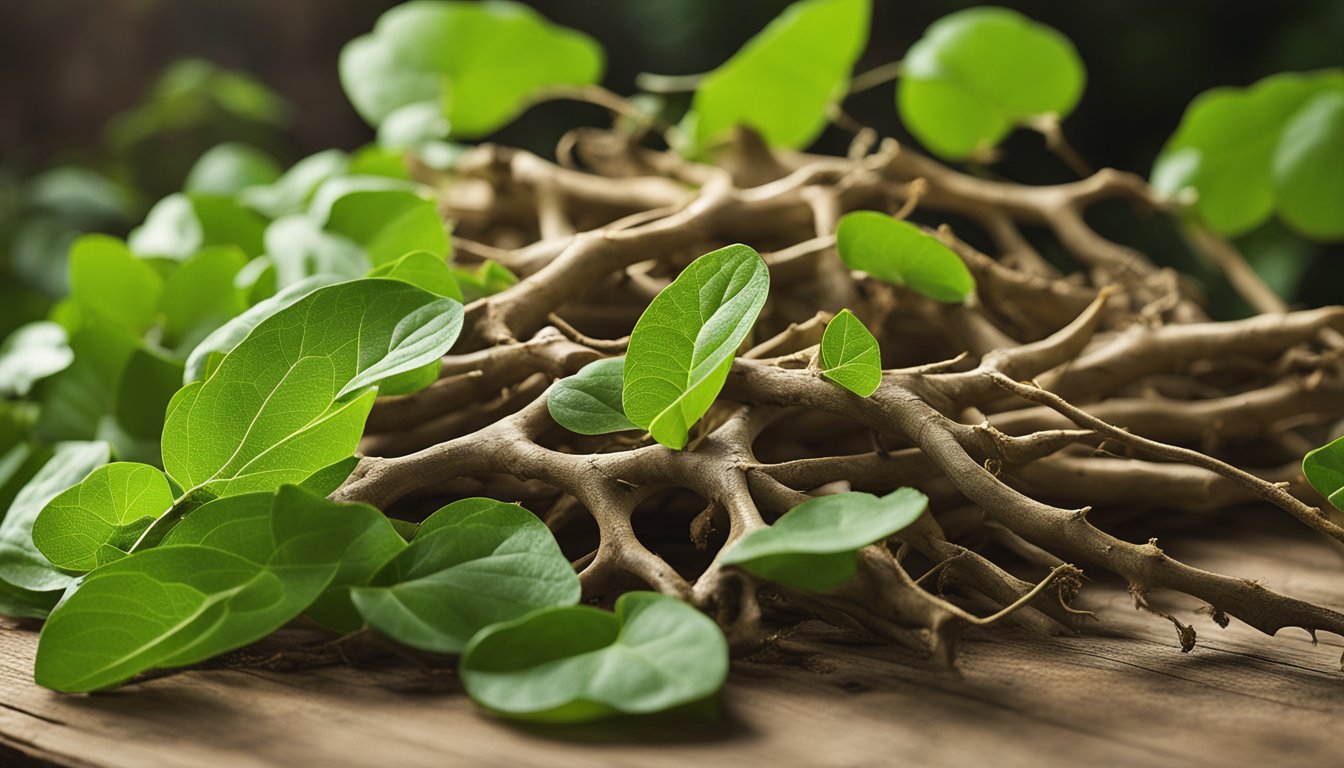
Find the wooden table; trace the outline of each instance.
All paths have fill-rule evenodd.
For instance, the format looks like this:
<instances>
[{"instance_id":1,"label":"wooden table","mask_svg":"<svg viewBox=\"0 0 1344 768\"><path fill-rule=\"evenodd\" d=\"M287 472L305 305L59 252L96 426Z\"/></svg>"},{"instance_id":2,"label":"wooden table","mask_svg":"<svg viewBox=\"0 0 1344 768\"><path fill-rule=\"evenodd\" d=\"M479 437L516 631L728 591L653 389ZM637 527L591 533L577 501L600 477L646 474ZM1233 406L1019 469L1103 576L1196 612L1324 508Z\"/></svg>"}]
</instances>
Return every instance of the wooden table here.
<instances>
[{"instance_id":1,"label":"wooden table","mask_svg":"<svg viewBox=\"0 0 1344 768\"><path fill-rule=\"evenodd\" d=\"M82 697L56 696L30 681L36 633L27 628L0 627L0 766L190 767L195 766L522 766L871 766L1067 766L1337 765L1344 761L1344 689L1339 638L1323 636L1320 646L1295 629L1270 639L1236 622L1221 630L1189 600L1167 600L1166 605L1199 630L1199 644L1191 654L1180 654L1170 622L1136 610L1121 585L1102 582L1084 589L1085 605L1100 613L1099 633L1081 637L1042 637L1000 627L968 636L957 672L939 670L901 650L871 644L833 630L800 631L798 642L817 651L780 660L737 661L718 718L677 717L559 730L539 730L507 725L479 712L463 696L450 672L425 670L401 660L285 671L263 668L193 670L142 682L115 693ZM1212 541L1162 542L1169 553L1202 566L1261 580L1272 588L1338 608L1344 607L1344 557L1324 544L1282 530L1255 535L1255 547Z\"/></svg>"}]
</instances>

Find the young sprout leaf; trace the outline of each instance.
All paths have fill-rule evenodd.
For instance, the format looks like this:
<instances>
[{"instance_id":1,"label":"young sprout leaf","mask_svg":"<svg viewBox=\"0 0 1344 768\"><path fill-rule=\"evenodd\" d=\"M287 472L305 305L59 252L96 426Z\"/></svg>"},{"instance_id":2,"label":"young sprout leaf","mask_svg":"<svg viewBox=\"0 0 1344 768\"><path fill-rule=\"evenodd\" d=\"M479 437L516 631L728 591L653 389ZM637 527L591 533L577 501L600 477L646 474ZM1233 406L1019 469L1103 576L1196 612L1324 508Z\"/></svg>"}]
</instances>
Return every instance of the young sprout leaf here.
<instances>
[{"instance_id":1,"label":"young sprout leaf","mask_svg":"<svg viewBox=\"0 0 1344 768\"><path fill-rule=\"evenodd\" d=\"M881 382L881 356L877 341L859 319L848 309L844 309L829 322L825 330L820 347L822 374L827 378L864 397L871 395Z\"/></svg>"},{"instance_id":2,"label":"young sprout leaf","mask_svg":"<svg viewBox=\"0 0 1344 768\"><path fill-rule=\"evenodd\" d=\"M448 505L429 517L406 547L372 579L369 586L352 589L353 602L370 626L402 644L430 651L458 654L476 633L487 626L521 617L539 608L573 605L580 599L579 579L545 524L522 506L476 497Z\"/></svg>"},{"instance_id":3,"label":"young sprout leaf","mask_svg":"<svg viewBox=\"0 0 1344 768\"><path fill-rule=\"evenodd\" d=\"M1070 114L1082 95L1086 77L1084 66L1073 44L1058 31L1004 8L976 7L949 14L935 22L909 50L903 60L896 96L901 118L914 136L929 150L948 159L964 159L998 144L1015 128L1042 117L1061 120Z\"/></svg>"},{"instance_id":4,"label":"young sprout leaf","mask_svg":"<svg viewBox=\"0 0 1344 768\"><path fill-rule=\"evenodd\" d=\"M1335 69L1312 73L1285 73L1267 77L1246 88L1219 87L1202 93L1189 104L1177 129L1159 154L1151 174L1153 187L1172 197L1187 189L1196 191L1192 210L1206 226L1226 236L1243 235L1267 221L1277 210L1285 222L1309 237L1327 239L1344 236L1344 226L1339 217L1340 174L1332 172L1342 163L1340 99L1344 99L1344 70Z\"/></svg>"},{"instance_id":5,"label":"young sprout leaf","mask_svg":"<svg viewBox=\"0 0 1344 768\"><path fill-rule=\"evenodd\" d=\"M587 606L544 609L513 621L488 627L471 640L463 654L459 672L467 692L480 705L506 717L541 722L584 722L620 714L649 714L705 699L721 688L728 671L728 645L714 621L685 602L653 592L627 592L617 600L614 613Z\"/></svg>"},{"instance_id":6,"label":"young sprout leaf","mask_svg":"<svg viewBox=\"0 0 1344 768\"><path fill-rule=\"evenodd\" d=\"M1314 488L1329 500L1336 508L1344 509L1344 436L1306 454L1303 460L1303 473Z\"/></svg>"},{"instance_id":7,"label":"young sprout leaf","mask_svg":"<svg viewBox=\"0 0 1344 768\"><path fill-rule=\"evenodd\" d=\"M424 104L436 105L454 138L479 138L494 131L518 116L539 91L549 86L579 86L598 82L603 70L603 52L596 42L579 32L551 24L528 6L504 0L477 3L421 0L396 7L381 16L372 32L348 43L340 55L340 78L347 95L361 116L372 125L381 125L406 108L423 121Z\"/></svg>"},{"instance_id":8,"label":"young sprout leaf","mask_svg":"<svg viewBox=\"0 0 1344 768\"><path fill-rule=\"evenodd\" d=\"M649 431L657 442L678 450L685 446L690 428L706 413L723 386L737 350L749 334L765 302L769 288L769 274L765 263L754 249L737 243L703 255L692 263L650 303L632 331L624 367L623 410L632 423Z\"/></svg>"},{"instance_id":9,"label":"young sprout leaf","mask_svg":"<svg viewBox=\"0 0 1344 768\"><path fill-rule=\"evenodd\" d=\"M58 322L38 321L23 325L10 333L0 345L0 397L26 396L35 383L67 368L73 359L66 330Z\"/></svg>"},{"instance_id":10,"label":"young sprout leaf","mask_svg":"<svg viewBox=\"0 0 1344 768\"><path fill-rule=\"evenodd\" d=\"M837 230L837 248L842 259L851 269L863 271L875 278L911 289L934 300L947 303L962 303L975 289L975 280L961 259L944 244L911 224L874 211L855 211L842 217Z\"/></svg>"},{"instance_id":11,"label":"young sprout leaf","mask_svg":"<svg viewBox=\"0 0 1344 768\"><path fill-rule=\"evenodd\" d=\"M275 488L286 482L298 483L315 471L353 454L379 381L425 365L442 356L454 342L462 325L462 307L458 302L436 296L397 280L363 279L319 289L261 322L221 363L208 379L183 387L169 405L162 443L164 468L183 489L201 489L218 496Z\"/></svg>"},{"instance_id":12,"label":"young sprout leaf","mask_svg":"<svg viewBox=\"0 0 1344 768\"><path fill-rule=\"evenodd\" d=\"M275 493L269 516L260 514L270 494L261 494L228 501L246 505L229 535L206 536L211 545L188 543L185 535L177 543L138 552L93 572L50 616L40 636L35 673L38 684L60 691L79 692L110 688L143 671L189 665L265 637L302 612L334 580L350 547L372 528L390 526L385 516L370 506L337 504L290 486Z\"/></svg>"},{"instance_id":13,"label":"young sprout leaf","mask_svg":"<svg viewBox=\"0 0 1344 768\"><path fill-rule=\"evenodd\" d=\"M164 474L153 466L126 462L117 462L99 467L78 483L59 494L44 507L34 522L32 535L35 546L54 566L71 571L86 572L124 557L144 529L173 505L174 497Z\"/></svg>"},{"instance_id":14,"label":"young sprout leaf","mask_svg":"<svg viewBox=\"0 0 1344 768\"><path fill-rule=\"evenodd\" d=\"M835 588L850 578L857 568L857 551L870 544L884 540L917 520L927 507L927 497L912 488L902 488L882 497L855 491L812 498L793 508L772 525L749 533L722 556L721 563L735 565L759 577L802 590L821 592Z\"/></svg>"},{"instance_id":15,"label":"young sprout leaf","mask_svg":"<svg viewBox=\"0 0 1344 768\"><path fill-rule=\"evenodd\" d=\"M803 0L792 5L721 66L706 77L695 92L692 107L681 127L692 144L689 154L695 154L728 137L736 125L752 127L772 146L802 148L812 143L828 123L828 109L843 99L854 63L868 40L870 0Z\"/></svg>"},{"instance_id":16,"label":"young sprout leaf","mask_svg":"<svg viewBox=\"0 0 1344 768\"><path fill-rule=\"evenodd\" d=\"M626 417L622 407L623 372L625 364L625 356L596 360L586 365L577 373L557 381L547 394L547 407L553 419L561 426L577 434L594 435L639 428Z\"/></svg>"}]
</instances>

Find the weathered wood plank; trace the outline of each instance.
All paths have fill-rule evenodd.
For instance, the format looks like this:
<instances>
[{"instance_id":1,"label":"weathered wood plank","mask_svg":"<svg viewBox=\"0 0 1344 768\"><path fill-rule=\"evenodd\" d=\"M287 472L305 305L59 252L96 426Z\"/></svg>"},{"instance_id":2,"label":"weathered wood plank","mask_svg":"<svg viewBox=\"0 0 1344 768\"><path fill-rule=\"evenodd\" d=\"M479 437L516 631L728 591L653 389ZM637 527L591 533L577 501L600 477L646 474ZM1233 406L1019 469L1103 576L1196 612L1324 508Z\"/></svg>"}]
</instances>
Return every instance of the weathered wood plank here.
<instances>
[{"instance_id":1,"label":"weathered wood plank","mask_svg":"<svg viewBox=\"0 0 1344 768\"><path fill-rule=\"evenodd\" d=\"M1338 671L1340 639L1326 638L1314 646L1304 632L1285 632L1272 640L1238 623L1221 630L1188 599L1163 604L1199 629L1201 643L1191 655L1178 653L1174 630L1164 619L1136 611L1121 585L1097 584L1083 593L1104 621L1097 636L1043 637L998 628L969 637L957 673L936 669L894 648L859 643L854 637L818 627L798 632L796 644L817 651L786 662L738 661L724 698L723 718L655 720L565 731L536 731L503 724L475 710L448 673L424 671L394 660L371 668L327 667L296 672L226 669L196 670L145 682L115 693L84 697L58 696L32 685L30 669L37 636L30 629L0 629L0 764L154 768L287 766L598 765L684 766L691 764L858 766L913 761L926 766L1169 765L1336 763L1344 747L1344 676ZM1277 535L1250 548L1215 544L1164 545L1196 564L1263 580L1276 589L1338 608L1344 598L1344 559L1326 546Z\"/></svg>"}]
</instances>

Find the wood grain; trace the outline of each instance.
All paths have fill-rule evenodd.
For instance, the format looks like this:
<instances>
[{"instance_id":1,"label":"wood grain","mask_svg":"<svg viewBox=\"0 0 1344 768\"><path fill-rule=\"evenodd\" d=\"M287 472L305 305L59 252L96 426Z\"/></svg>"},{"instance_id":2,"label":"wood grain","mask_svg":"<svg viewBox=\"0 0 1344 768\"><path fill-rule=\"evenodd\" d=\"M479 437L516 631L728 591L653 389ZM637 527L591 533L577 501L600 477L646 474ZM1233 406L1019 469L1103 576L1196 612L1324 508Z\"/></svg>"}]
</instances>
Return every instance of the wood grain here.
<instances>
[{"instance_id":1,"label":"wood grain","mask_svg":"<svg viewBox=\"0 0 1344 768\"><path fill-rule=\"evenodd\" d=\"M1340 639L1331 637L1314 646L1305 633L1286 631L1272 640L1236 622L1221 630L1188 599L1162 605L1199 630L1199 645L1191 654L1180 654L1170 622L1136 610L1120 584L1089 584L1086 604L1101 616L1097 634L1048 638L999 627L969 636L957 672L936 669L904 652L821 627L803 627L787 643L799 653L738 661L717 717L700 713L563 730L538 730L507 725L473 708L448 671L427 670L393 658L356 667L338 665L288 672L259 668L192 670L133 685L114 693L81 697L59 696L34 686L30 676L37 634L28 628L0 628L0 765L153 768L288 766L441 766L458 764L528 766L862 766L886 764L1015 766L1120 765L1337 764L1344 747L1344 676L1339 671ZM1163 541L1168 550L1197 564L1263 581L1290 594L1339 608L1344 591L1344 558L1324 545L1279 533L1258 536L1255 548L1228 543Z\"/></svg>"}]
</instances>

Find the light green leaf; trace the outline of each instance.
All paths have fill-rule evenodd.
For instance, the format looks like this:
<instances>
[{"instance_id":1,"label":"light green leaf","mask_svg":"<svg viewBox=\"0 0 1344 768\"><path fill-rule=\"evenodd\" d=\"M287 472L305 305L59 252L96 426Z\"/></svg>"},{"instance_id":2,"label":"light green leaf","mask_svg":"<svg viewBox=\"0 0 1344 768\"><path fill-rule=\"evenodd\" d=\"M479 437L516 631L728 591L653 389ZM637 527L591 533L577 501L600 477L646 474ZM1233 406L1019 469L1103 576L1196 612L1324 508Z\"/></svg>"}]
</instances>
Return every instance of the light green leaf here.
<instances>
[{"instance_id":1,"label":"light green leaf","mask_svg":"<svg viewBox=\"0 0 1344 768\"><path fill-rule=\"evenodd\" d=\"M496 130L520 114L537 91L552 85L584 85L599 81L604 61L600 47L586 35L548 23L541 15L522 4L500 0L484 3L420 1L395 7L380 17L373 32L347 43L340 57L341 82L355 108L371 125L380 125L409 104L436 104L455 138L478 138Z\"/></svg>"},{"instance_id":2,"label":"light green leaf","mask_svg":"<svg viewBox=\"0 0 1344 768\"><path fill-rule=\"evenodd\" d=\"M1291 227L1309 237L1321 240L1344 239L1344 84L1337 88L1320 92L1304 104L1286 123L1273 159L1273 170L1280 217Z\"/></svg>"},{"instance_id":3,"label":"light green leaf","mask_svg":"<svg viewBox=\"0 0 1344 768\"><path fill-rule=\"evenodd\" d=\"M135 257L119 239L95 234L80 237L72 246L70 254L70 280L72 297L83 309L139 335L155 324L158 303L164 287L163 279L148 263Z\"/></svg>"},{"instance_id":4,"label":"light green leaf","mask_svg":"<svg viewBox=\"0 0 1344 768\"><path fill-rule=\"evenodd\" d=\"M310 475L299 484L302 489L324 497L329 496L337 490L349 476L359 461L359 457L351 456L318 470Z\"/></svg>"},{"instance_id":5,"label":"light green leaf","mask_svg":"<svg viewBox=\"0 0 1344 768\"><path fill-rule=\"evenodd\" d=\"M366 279L320 288L261 322L228 354L209 378L180 389L169 407L163 440L164 469L181 487L225 495L277 488L282 483L298 483L313 472L352 455L380 380L433 362L450 348L462 325L462 305L395 280Z\"/></svg>"},{"instance_id":6,"label":"light green leaf","mask_svg":"<svg viewBox=\"0 0 1344 768\"><path fill-rule=\"evenodd\" d=\"M154 206L143 224L131 232L128 242L131 251L142 257L160 257L184 261L203 248L218 245L235 245L251 258L262 253L265 221L255 213L241 206L230 197L191 193L167 196Z\"/></svg>"},{"instance_id":7,"label":"light green leaf","mask_svg":"<svg viewBox=\"0 0 1344 768\"><path fill-rule=\"evenodd\" d=\"M689 429L707 412L725 381L737 349L750 333L769 292L769 270L753 248L737 243L699 257L653 300L632 331L624 367L623 410L632 423L649 431L659 443L679 450L685 446Z\"/></svg>"},{"instance_id":8,"label":"light green leaf","mask_svg":"<svg viewBox=\"0 0 1344 768\"><path fill-rule=\"evenodd\" d=\"M867 44L870 12L870 0L803 0L790 6L730 59L706 77L695 92L691 109L680 128L691 140L690 154L695 154L728 137L737 125L754 127L772 147L803 148L811 144L828 124L828 108L844 99L853 65Z\"/></svg>"},{"instance_id":9,"label":"light green leaf","mask_svg":"<svg viewBox=\"0 0 1344 768\"><path fill-rule=\"evenodd\" d=\"M757 576L795 588L818 592L830 590L847 580L857 571L857 550L885 539L916 521L927 508L928 498L912 488L902 488L881 498L856 491L812 498L795 507L769 527L752 531L726 552L719 562L725 565L736 565Z\"/></svg>"},{"instance_id":10,"label":"light green leaf","mask_svg":"<svg viewBox=\"0 0 1344 768\"><path fill-rule=\"evenodd\" d=\"M270 156L255 147L243 143L227 142L216 146L206 151L191 168L184 183L184 191L229 196L236 195L245 188L273 183L280 177L280 168Z\"/></svg>"},{"instance_id":11,"label":"light green leaf","mask_svg":"<svg viewBox=\"0 0 1344 768\"><path fill-rule=\"evenodd\" d=\"M358 243L364 248L372 265L377 266L391 262L413 251L427 251L437 256L446 257L449 251L449 241L446 227L433 202L414 193L400 190L362 190L348 193L333 202L325 224L326 229L345 236Z\"/></svg>"},{"instance_id":12,"label":"light green leaf","mask_svg":"<svg viewBox=\"0 0 1344 768\"><path fill-rule=\"evenodd\" d=\"M425 251L413 251L395 260L376 267L369 273L369 277L384 277L409 283L440 296L462 301L463 297L462 292L452 275L444 257Z\"/></svg>"},{"instance_id":13,"label":"light green leaf","mask_svg":"<svg viewBox=\"0 0 1344 768\"><path fill-rule=\"evenodd\" d=\"M458 670L468 694L481 706L511 718L547 722L582 722L620 714L649 714L705 699L720 690L728 671L728 645L713 620L682 601L650 592L629 592L618 598L614 614L587 606L544 609L522 618L487 628L470 641Z\"/></svg>"},{"instance_id":14,"label":"light green leaf","mask_svg":"<svg viewBox=\"0 0 1344 768\"><path fill-rule=\"evenodd\" d=\"M975 7L947 15L932 24L904 57L896 95L901 118L912 133L929 151L950 159L961 159L998 144L1015 128L1044 115L1062 120L1072 112L1083 92L1086 76L1084 66L1073 45L1062 33L1005 8Z\"/></svg>"},{"instance_id":15,"label":"light green leaf","mask_svg":"<svg viewBox=\"0 0 1344 768\"><path fill-rule=\"evenodd\" d=\"M43 629L38 648L35 674L38 684L68 693L110 688L146 670L189 665L264 637L298 615L333 581L350 546L372 527L387 525L386 518L372 506L336 504L289 486L275 494L270 516L242 515L249 521L232 530L233 535L210 537L211 544L181 543L138 552L95 571L51 615ZM269 532L268 541L257 530Z\"/></svg>"},{"instance_id":16,"label":"light green leaf","mask_svg":"<svg viewBox=\"0 0 1344 768\"><path fill-rule=\"evenodd\" d=\"M82 480L92 471L110 460L110 447L104 442L75 442L59 445L52 457L17 495L0 525L0 579L14 587L33 592L51 592L63 590L73 582L72 577L54 567L36 548L33 542L33 526L41 510L56 496Z\"/></svg>"},{"instance_id":17,"label":"light green leaf","mask_svg":"<svg viewBox=\"0 0 1344 768\"><path fill-rule=\"evenodd\" d=\"M240 192L238 199L243 205L253 209L272 219L303 212L317 189L325 180L345 174L349 165L349 158L341 150L331 149L311 155L299 161L272 183L248 187Z\"/></svg>"},{"instance_id":18,"label":"light green leaf","mask_svg":"<svg viewBox=\"0 0 1344 768\"><path fill-rule=\"evenodd\" d=\"M86 572L124 557L144 529L173 505L173 495L164 473L148 465L117 461L97 468L84 479L52 499L40 512L34 523L32 535L35 546L54 565L65 570Z\"/></svg>"},{"instance_id":19,"label":"light green leaf","mask_svg":"<svg viewBox=\"0 0 1344 768\"><path fill-rule=\"evenodd\" d=\"M552 418L561 426L578 434L594 435L639 428L625 416L622 405L624 356L594 361L586 365L577 373L556 381L547 394L547 405Z\"/></svg>"},{"instance_id":20,"label":"light green leaf","mask_svg":"<svg viewBox=\"0 0 1344 768\"><path fill-rule=\"evenodd\" d=\"M829 322L825 330L820 347L820 354L823 376L866 398L876 390L881 380L881 358L877 340L849 309L844 309Z\"/></svg>"},{"instance_id":21,"label":"light green leaf","mask_svg":"<svg viewBox=\"0 0 1344 768\"><path fill-rule=\"evenodd\" d=\"M848 268L865 272L875 278L897 285L907 286L918 293L940 302L961 303L975 290L974 278L958 256L939 241L911 224L874 211L856 211L843 216L837 230L837 250Z\"/></svg>"},{"instance_id":22,"label":"light green leaf","mask_svg":"<svg viewBox=\"0 0 1344 768\"><path fill-rule=\"evenodd\" d=\"M369 586L352 589L353 603L370 626L401 643L424 650L458 654L478 631L492 624L517 618L539 608L577 604L581 593L578 578L547 527L531 513L517 505L477 497L448 505L428 518L408 545L372 579Z\"/></svg>"},{"instance_id":23,"label":"light green leaf","mask_svg":"<svg viewBox=\"0 0 1344 768\"><path fill-rule=\"evenodd\" d=\"M1295 212L1303 195L1321 194L1328 201L1329 180L1311 181L1314 172L1328 173L1325 168L1311 172L1304 166L1315 153L1329 154L1330 116L1324 113L1314 118L1308 112L1300 124L1295 118L1314 98L1327 93L1344 93L1344 71L1336 69L1313 73L1283 73L1263 79L1246 88L1216 88L1202 93L1190 103L1178 127L1157 158L1151 176L1155 189L1174 197L1189 187L1197 192L1193 210L1206 226L1227 236L1239 236L1263 224L1281 205L1281 193L1293 198ZM1295 123L1297 136L1290 139L1285 134L1287 126ZM1311 236L1315 227L1307 222L1302 231ZM1316 220L1309 212L1308 222Z\"/></svg>"},{"instance_id":24,"label":"light green leaf","mask_svg":"<svg viewBox=\"0 0 1344 768\"><path fill-rule=\"evenodd\" d=\"M229 246L204 249L180 265L167 279L158 306L163 332L162 345L177 350L179 355L188 352L218 327L247 309L244 294L235 284L235 279L248 260L238 248Z\"/></svg>"},{"instance_id":25,"label":"light green leaf","mask_svg":"<svg viewBox=\"0 0 1344 768\"><path fill-rule=\"evenodd\" d=\"M25 397L35 383L67 368L73 359L66 330L55 322L39 321L26 324L14 330L0 345L0 397Z\"/></svg>"},{"instance_id":26,"label":"light green leaf","mask_svg":"<svg viewBox=\"0 0 1344 768\"><path fill-rule=\"evenodd\" d=\"M449 266L449 270L461 289L464 297L464 303L470 303L484 297L497 294L518 283L518 278L504 266L492 260L488 260L472 270Z\"/></svg>"},{"instance_id":27,"label":"light green leaf","mask_svg":"<svg viewBox=\"0 0 1344 768\"><path fill-rule=\"evenodd\" d=\"M1344 509L1344 436L1306 454L1303 460L1303 471L1306 478L1314 488L1329 500L1336 508Z\"/></svg>"}]
</instances>

